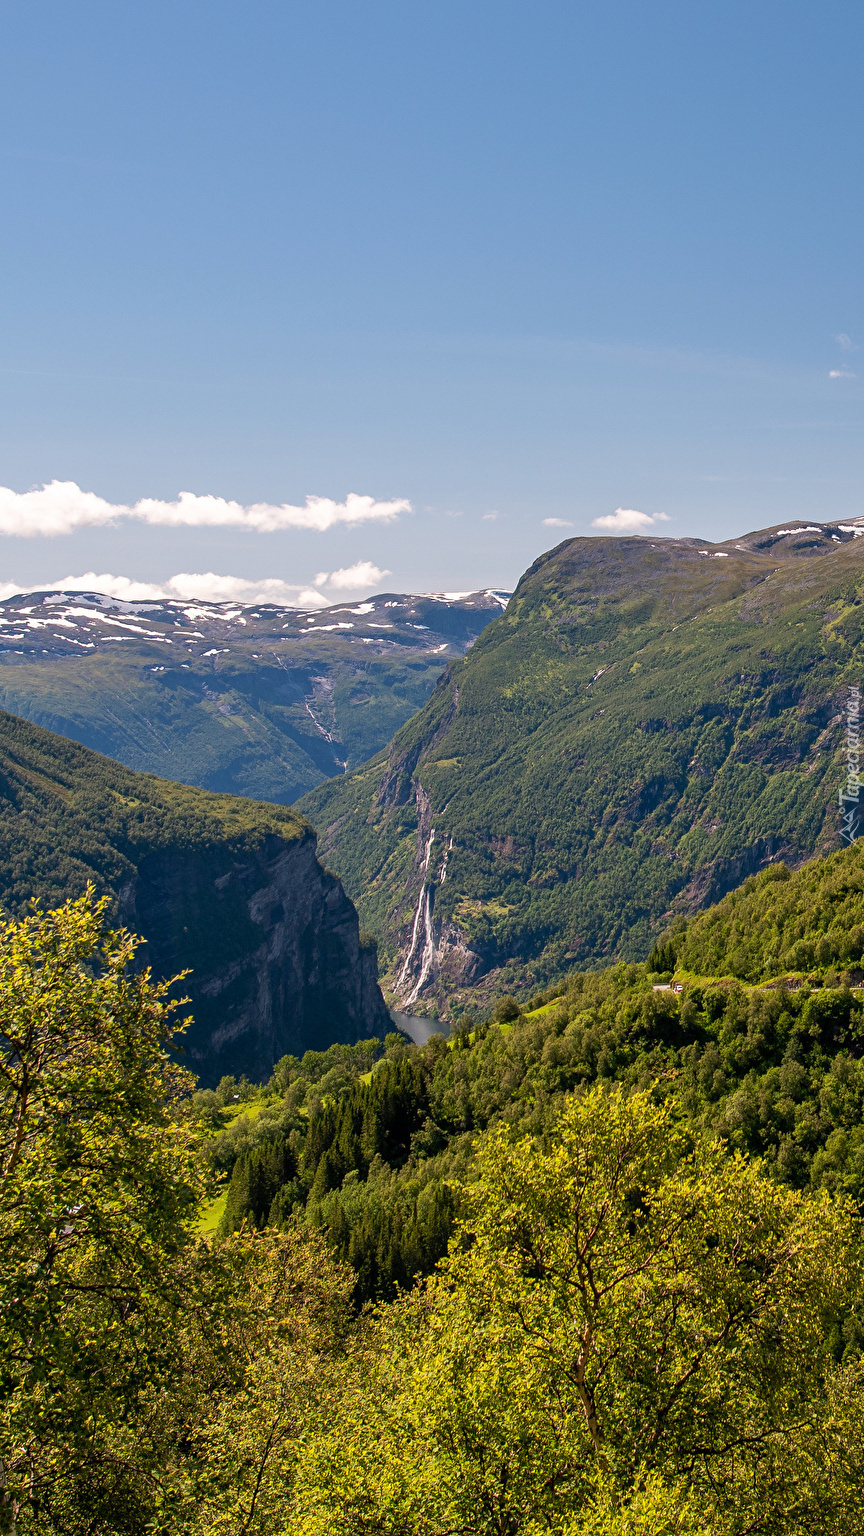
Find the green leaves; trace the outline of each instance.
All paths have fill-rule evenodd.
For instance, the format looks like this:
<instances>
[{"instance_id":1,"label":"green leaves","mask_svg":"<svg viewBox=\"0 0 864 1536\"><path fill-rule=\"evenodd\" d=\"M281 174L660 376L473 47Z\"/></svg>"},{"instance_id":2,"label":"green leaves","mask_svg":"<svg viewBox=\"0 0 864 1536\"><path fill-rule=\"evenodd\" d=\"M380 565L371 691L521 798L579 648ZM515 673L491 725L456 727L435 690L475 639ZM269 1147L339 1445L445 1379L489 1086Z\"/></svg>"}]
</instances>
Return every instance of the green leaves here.
<instances>
[{"instance_id":1,"label":"green leaves","mask_svg":"<svg viewBox=\"0 0 864 1536\"><path fill-rule=\"evenodd\" d=\"M346 1374L346 1355L351 1334L350 1275L331 1260L322 1244L310 1232L291 1231L232 1237L217 1257L220 1291L213 1287L205 1297L206 1325L193 1319L186 1331L186 1373L177 1396L188 1415L183 1434L169 1458L159 1516L150 1529L182 1536L277 1536L285 1531L298 1463L312 1439L326 1430ZM208 1340L218 1330L220 1336L216 1350Z\"/></svg>"},{"instance_id":2,"label":"green leaves","mask_svg":"<svg viewBox=\"0 0 864 1536\"><path fill-rule=\"evenodd\" d=\"M671 1092L583 1081L578 1094L549 1093L571 1045L592 1072L645 1037L667 1037L672 1022L636 967L584 978L539 1020L521 1016L456 1049L396 1047L375 1071L311 1113L304 1161L297 1131L276 1120L236 1157L233 1218L272 1222L207 1244L194 1234L207 1180L201 1168L200 1102L163 1051L173 1024L166 990L130 968L135 940L103 929L103 906L86 900L0 928L0 1518L20 1536L594 1536L844 1536L864 1521L862 1262L859 1216L842 1198L786 1188L759 1163L712 1141ZM443 1247L456 1199L461 1213L447 1257L429 1279L373 1313L356 1311L357 1285L386 1293ZM715 1037L727 1054L740 1050L752 1026L782 1028L720 988ZM789 1007L815 1052L849 1015L830 993ZM469 1164L469 1137L457 1133L446 1152L434 1150L451 1116L493 1119ZM858 1103L859 1082L851 1070L821 1082L837 1116ZM791 1055L777 1072L779 1089L807 1104L812 1072ZM318 1182L322 1164L339 1177L298 1215L293 1197ZM283 1062L272 1086L292 1090L302 1063ZM350 1256L355 1272L333 1260L328 1243Z\"/></svg>"},{"instance_id":3,"label":"green leaves","mask_svg":"<svg viewBox=\"0 0 864 1536\"><path fill-rule=\"evenodd\" d=\"M481 1154L481 1176L470 1197L477 1213L469 1228L473 1241L466 1257L452 1262L471 1298L483 1295L516 1322L518 1345L543 1354L556 1395L581 1410L587 1444L600 1465L628 1476L661 1460L695 1475L742 1438L768 1437L801 1408L799 1372L818 1361L827 1323L854 1287L851 1217L839 1207L800 1197L769 1182L757 1166L712 1150L688 1156L671 1108L654 1107L645 1096L595 1090L567 1106L556 1130L557 1145L542 1154L528 1141L511 1148L501 1133L492 1137Z\"/></svg>"},{"instance_id":4,"label":"green leaves","mask_svg":"<svg viewBox=\"0 0 864 1536\"><path fill-rule=\"evenodd\" d=\"M35 1509L57 1496L58 1487L110 1468L111 1498L136 1500L133 1474L127 1487L123 1425L135 1420L146 1441L150 1429L137 1415L141 1402L177 1365L176 1318L186 1304L188 1238L205 1185L191 1128L176 1112L189 1081L164 1055L177 1005L167 1000L168 984L153 986L147 973L130 972L136 942L127 934L103 929L104 904L87 896L56 911L0 926L0 1359L0 1447L7 1503L26 1497ZM107 1454L104 1437L110 1426L120 1426L120 1444Z\"/></svg>"},{"instance_id":5,"label":"green leaves","mask_svg":"<svg viewBox=\"0 0 864 1536\"><path fill-rule=\"evenodd\" d=\"M643 1095L598 1089L569 1102L546 1144L493 1132L481 1145L467 1220L437 1278L381 1316L371 1355L345 1387L333 1431L316 1437L299 1466L293 1533L411 1532L413 1536L533 1536L541 1531L604 1533L798 1532L852 1528L860 1499L859 1474L838 1473L834 1458L862 1403L857 1366L838 1371L826 1341L832 1322L861 1290L857 1227L847 1207L778 1188L755 1165L712 1148L691 1151L674 1114Z\"/></svg>"}]
</instances>

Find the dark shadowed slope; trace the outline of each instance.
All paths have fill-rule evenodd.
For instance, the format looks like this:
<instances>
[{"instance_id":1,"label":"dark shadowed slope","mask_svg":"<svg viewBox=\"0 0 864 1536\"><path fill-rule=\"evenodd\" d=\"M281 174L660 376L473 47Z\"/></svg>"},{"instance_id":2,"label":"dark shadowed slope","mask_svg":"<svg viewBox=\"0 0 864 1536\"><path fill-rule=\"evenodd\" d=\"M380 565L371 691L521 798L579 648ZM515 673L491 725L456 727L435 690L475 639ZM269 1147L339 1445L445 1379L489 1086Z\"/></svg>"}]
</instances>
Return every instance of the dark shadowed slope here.
<instances>
[{"instance_id":1,"label":"dark shadowed slope","mask_svg":"<svg viewBox=\"0 0 864 1536\"><path fill-rule=\"evenodd\" d=\"M0 902L7 913L20 914L33 896L49 907L81 893L89 882L113 896L113 913L148 941L141 955L160 977L192 968L184 989L191 996L195 1022L184 1041L188 1063L208 1083L229 1070L261 1078L283 1054L384 1033L391 1026L377 985L375 950L360 946L356 913L337 879L323 870L316 858L314 833L300 817L283 807L200 791L132 771L15 717L0 712Z\"/></svg>"}]
</instances>

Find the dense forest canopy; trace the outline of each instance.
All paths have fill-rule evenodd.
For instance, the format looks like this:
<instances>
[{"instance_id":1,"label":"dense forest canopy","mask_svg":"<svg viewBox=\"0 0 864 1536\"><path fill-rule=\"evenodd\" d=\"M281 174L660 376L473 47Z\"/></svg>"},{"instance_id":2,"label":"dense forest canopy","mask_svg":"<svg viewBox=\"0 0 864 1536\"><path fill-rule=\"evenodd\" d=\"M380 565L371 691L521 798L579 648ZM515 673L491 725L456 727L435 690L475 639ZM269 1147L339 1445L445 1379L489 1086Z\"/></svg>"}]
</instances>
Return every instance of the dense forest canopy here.
<instances>
[{"instance_id":1,"label":"dense forest canopy","mask_svg":"<svg viewBox=\"0 0 864 1536\"><path fill-rule=\"evenodd\" d=\"M760 1158L775 1177L795 1188L841 1190L857 1201L864 1199L864 1026L856 934L864 931L864 856L857 846L794 873L776 865L657 945L646 966L616 966L597 973L574 973L567 982L533 999L524 1013L512 999L502 999L482 1025L467 1017L447 1045L440 1035L421 1051L393 1036L372 1075L366 1046L280 1063L252 1121L241 1118L214 1138L210 1154L215 1166L232 1173L222 1222L224 1231L248 1221L277 1224L299 1210L355 1269L358 1299L384 1297L444 1253L470 1162L472 1138L500 1121L521 1132L544 1136L569 1095L604 1081L673 1098L696 1136ZM781 946L771 974L787 984L750 986L724 965L698 973L678 967L671 987L675 957L702 958L707 935L715 958L739 955L744 928L770 950L780 919L794 924L794 953L821 954L823 963L807 972L787 973L778 965L790 952ZM211 1096L198 1096L198 1113L212 1112ZM323 1095L316 1074L333 1074Z\"/></svg>"},{"instance_id":2,"label":"dense forest canopy","mask_svg":"<svg viewBox=\"0 0 864 1536\"><path fill-rule=\"evenodd\" d=\"M790 873L778 868L663 938L648 963L573 975L523 1008L512 998L420 1049L395 1036L283 1059L265 1086L229 1078L203 1092L164 1054L175 1022L165 991L131 965L134 941L109 929L90 896L48 915L35 913L0 929L0 1289L3 1521L18 1533L258 1533L263 1536L673 1536L788 1536L856 1530L864 1517L864 1279L860 1205L864 1191L864 1015L853 943L819 950L821 939L864 920L858 848ZM733 958L748 941L748 964L700 970L707 956ZM812 966L788 970L789 945L811 945Z\"/></svg>"}]
</instances>

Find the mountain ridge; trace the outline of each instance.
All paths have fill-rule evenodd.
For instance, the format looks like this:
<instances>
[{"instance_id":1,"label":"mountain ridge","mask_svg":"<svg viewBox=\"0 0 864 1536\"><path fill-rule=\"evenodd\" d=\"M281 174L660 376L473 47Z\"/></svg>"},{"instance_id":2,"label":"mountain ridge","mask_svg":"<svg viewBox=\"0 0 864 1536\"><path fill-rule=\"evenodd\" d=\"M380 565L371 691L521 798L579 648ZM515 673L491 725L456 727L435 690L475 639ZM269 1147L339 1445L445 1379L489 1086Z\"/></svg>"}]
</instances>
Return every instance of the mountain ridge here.
<instances>
[{"instance_id":1,"label":"mountain ridge","mask_svg":"<svg viewBox=\"0 0 864 1536\"><path fill-rule=\"evenodd\" d=\"M127 767L207 788L286 804L329 776L365 761L424 703L447 661L464 654L510 594L489 591L409 595L388 593L312 611L265 603L213 603L175 599L130 601L101 594L50 590L17 595L0 603L0 707L123 762Z\"/></svg>"},{"instance_id":2,"label":"mountain ridge","mask_svg":"<svg viewBox=\"0 0 864 1536\"><path fill-rule=\"evenodd\" d=\"M837 845L843 679L863 661L864 521L778 524L719 544L652 537L569 539L539 557L521 579L505 613L488 627L465 659L451 663L427 705L397 733L389 749L344 779L318 788L299 803L320 832L322 853L345 881L366 925L378 934L387 965L385 984L399 1005L447 1016L498 991L544 985L567 966L645 957L657 933L678 913L698 910L771 861L798 862Z\"/></svg>"}]
</instances>

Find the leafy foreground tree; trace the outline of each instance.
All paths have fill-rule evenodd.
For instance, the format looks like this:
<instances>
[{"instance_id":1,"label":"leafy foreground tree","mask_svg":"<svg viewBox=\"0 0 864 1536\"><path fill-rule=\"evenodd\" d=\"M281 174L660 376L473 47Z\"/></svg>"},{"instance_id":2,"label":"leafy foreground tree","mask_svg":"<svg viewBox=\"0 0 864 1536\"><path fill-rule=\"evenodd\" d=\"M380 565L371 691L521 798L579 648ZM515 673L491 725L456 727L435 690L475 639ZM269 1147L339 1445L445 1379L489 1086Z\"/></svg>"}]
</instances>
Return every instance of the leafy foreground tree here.
<instances>
[{"instance_id":1,"label":"leafy foreground tree","mask_svg":"<svg viewBox=\"0 0 864 1536\"><path fill-rule=\"evenodd\" d=\"M187 1431L174 1448L174 1476L168 1479L159 1515L147 1529L182 1536L273 1536L284 1532L293 1498L298 1462L309 1439L327 1432L344 1383L346 1346L352 1338L356 1348L364 1334L349 1305L354 1276L346 1267L337 1268L317 1234L298 1230L233 1236L222 1250L230 1268L229 1306L221 1306L219 1352L198 1330L193 1330L192 1341L198 1344L188 1382Z\"/></svg>"},{"instance_id":2,"label":"leafy foreground tree","mask_svg":"<svg viewBox=\"0 0 864 1536\"><path fill-rule=\"evenodd\" d=\"M300 1401L308 1406L326 1377L325 1358L340 1348L349 1283L332 1265L313 1234L238 1235L212 1248L194 1233L205 1179L195 1123L184 1112L192 1080L165 1055L175 1009L164 986L130 970L137 940L103 928L104 905L88 897L0 929L0 1530L74 1536L187 1530L264 1531L272 1479L288 1487L286 1444L296 1432Z\"/></svg>"},{"instance_id":3,"label":"leafy foreground tree","mask_svg":"<svg viewBox=\"0 0 864 1536\"><path fill-rule=\"evenodd\" d=\"M7 1525L31 1517L48 1530L54 1511L87 1494L92 1511L110 1502L121 1530L133 1521L141 1494L135 1472L159 1438L158 1413L139 1411L143 1396L176 1373L177 1331L171 1322L183 1304L183 1247L203 1188L193 1138L171 1109L188 1085L186 1075L170 1065L162 1048L171 1031L167 988L129 971L135 940L103 929L103 906L88 896L48 914L38 913L0 927L0 1323L3 1497Z\"/></svg>"},{"instance_id":4,"label":"leafy foreground tree","mask_svg":"<svg viewBox=\"0 0 864 1536\"><path fill-rule=\"evenodd\" d=\"M375 1358L367 1356L342 1399L331 1433L317 1439L301 1470L293 1529L308 1536L379 1532L388 1536L512 1536L543 1531L590 1532L844 1532L864 1526L861 1368L853 1350L843 1351L861 1286L859 1239L852 1208L824 1196L804 1196L768 1180L759 1165L715 1148L690 1151L669 1107L655 1107L647 1095L597 1089L568 1105L547 1147L527 1138L513 1145L503 1128L490 1133L479 1154L479 1180L469 1188L470 1215L438 1276L381 1315Z\"/></svg>"}]
</instances>

